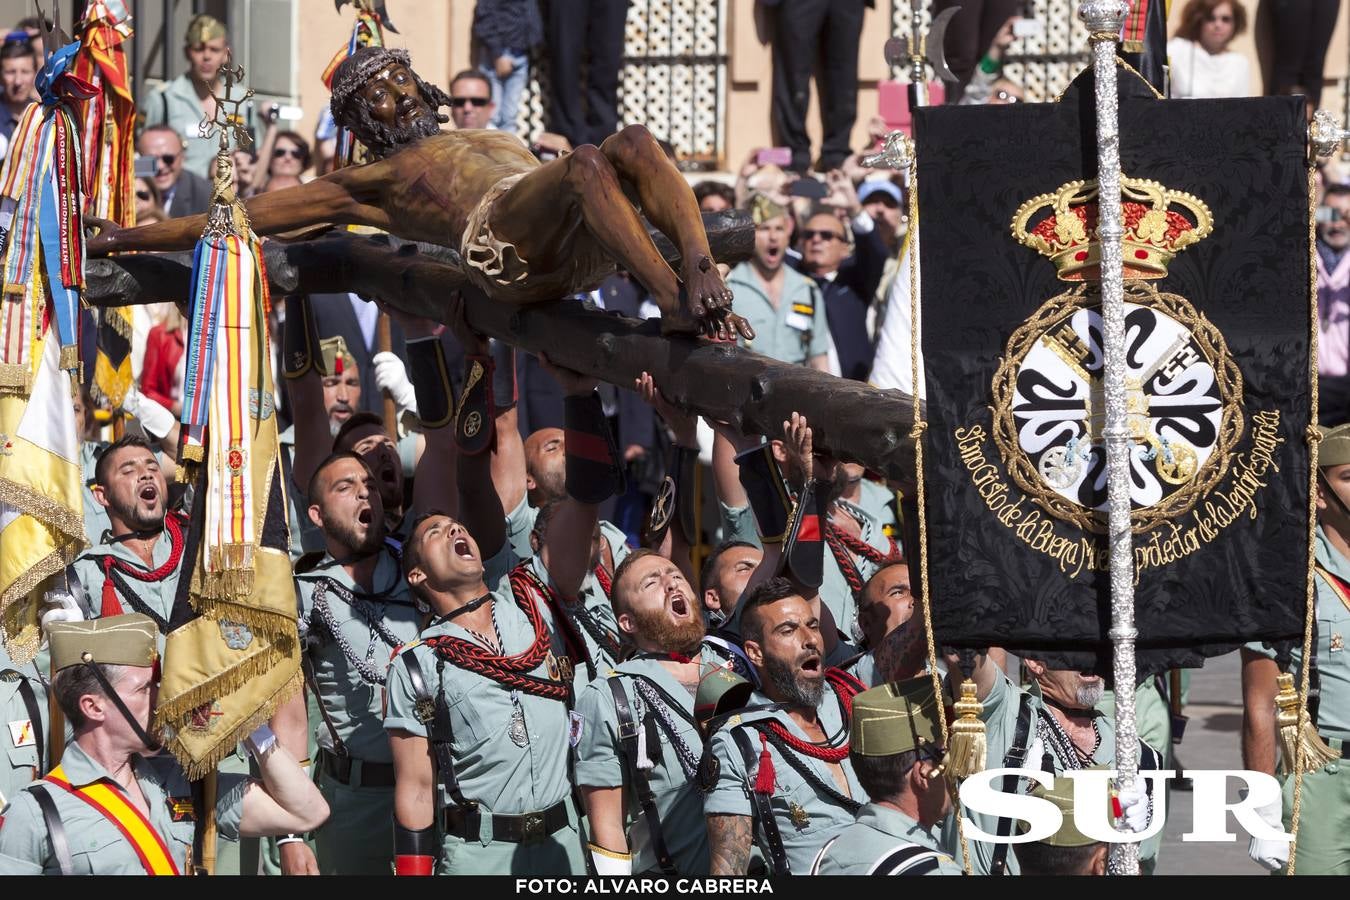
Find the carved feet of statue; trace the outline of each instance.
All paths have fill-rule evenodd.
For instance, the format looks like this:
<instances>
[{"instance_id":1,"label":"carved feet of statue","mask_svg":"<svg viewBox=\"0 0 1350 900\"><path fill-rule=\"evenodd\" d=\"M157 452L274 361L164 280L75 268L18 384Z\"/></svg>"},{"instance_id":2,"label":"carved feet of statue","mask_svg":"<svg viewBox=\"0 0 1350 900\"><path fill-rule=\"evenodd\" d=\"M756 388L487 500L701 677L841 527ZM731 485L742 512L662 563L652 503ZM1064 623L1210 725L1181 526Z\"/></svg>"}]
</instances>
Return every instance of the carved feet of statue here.
<instances>
[{"instance_id":1,"label":"carved feet of statue","mask_svg":"<svg viewBox=\"0 0 1350 900\"><path fill-rule=\"evenodd\" d=\"M708 255L686 255L681 268L680 309L676 315L667 317L662 329L667 333L700 333L716 342L734 342L740 337L750 340L755 334L748 322L731 311L733 295L715 262Z\"/></svg>"}]
</instances>

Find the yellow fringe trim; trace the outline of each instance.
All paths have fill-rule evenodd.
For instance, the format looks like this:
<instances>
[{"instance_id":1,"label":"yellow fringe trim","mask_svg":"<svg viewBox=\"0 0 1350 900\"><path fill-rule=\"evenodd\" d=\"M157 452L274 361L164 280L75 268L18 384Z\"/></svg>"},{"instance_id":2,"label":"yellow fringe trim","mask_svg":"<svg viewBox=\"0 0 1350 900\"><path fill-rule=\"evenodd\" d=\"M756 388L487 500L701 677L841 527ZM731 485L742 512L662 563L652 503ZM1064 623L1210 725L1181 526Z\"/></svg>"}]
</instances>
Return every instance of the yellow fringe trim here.
<instances>
[{"instance_id":1,"label":"yellow fringe trim","mask_svg":"<svg viewBox=\"0 0 1350 900\"><path fill-rule=\"evenodd\" d=\"M177 735L166 742L166 746L182 766L188 780L197 780L215 771L223 760L234 752L241 741L274 715L277 708L298 694L303 686L303 678L298 668L278 692L238 726L223 735L201 757L194 757L191 751Z\"/></svg>"},{"instance_id":2,"label":"yellow fringe trim","mask_svg":"<svg viewBox=\"0 0 1350 900\"><path fill-rule=\"evenodd\" d=\"M32 373L30 367L16 364L0 364L0 389L7 392L29 394L32 386Z\"/></svg>"},{"instance_id":3,"label":"yellow fringe trim","mask_svg":"<svg viewBox=\"0 0 1350 900\"><path fill-rule=\"evenodd\" d=\"M22 513L32 516L51 530L58 532L79 545L77 551L87 545L84 534L84 524L82 515L68 507L36 492L27 486L6 478L0 478L0 502L19 509Z\"/></svg>"}]
</instances>

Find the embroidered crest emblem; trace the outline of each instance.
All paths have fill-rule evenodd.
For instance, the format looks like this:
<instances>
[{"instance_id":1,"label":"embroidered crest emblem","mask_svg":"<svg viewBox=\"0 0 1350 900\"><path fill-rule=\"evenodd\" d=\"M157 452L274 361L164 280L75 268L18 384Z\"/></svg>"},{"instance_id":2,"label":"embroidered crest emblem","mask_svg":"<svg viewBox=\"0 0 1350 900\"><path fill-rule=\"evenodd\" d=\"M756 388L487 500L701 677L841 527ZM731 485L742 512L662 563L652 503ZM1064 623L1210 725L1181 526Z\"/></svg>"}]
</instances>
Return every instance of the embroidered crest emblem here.
<instances>
[{"instance_id":1,"label":"embroidered crest emblem","mask_svg":"<svg viewBox=\"0 0 1350 900\"><path fill-rule=\"evenodd\" d=\"M272 394L253 387L249 392L249 407L251 416L256 419L263 420L269 419L275 413L275 402Z\"/></svg>"},{"instance_id":2,"label":"embroidered crest emblem","mask_svg":"<svg viewBox=\"0 0 1350 900\"><path fill-rule=\"evenodd\" d=\"M468 437L473 437L478 433L482 426L482 415L477 411L471 411L465 420L463 431L464 435Z\"/></svg>"},{"instance_id":3,"label":"embroidered crest emblem","mask_svg":"<svg viewBox=\"0 0 1350 900\"><path fill-rule=\"evenodd\" d=\"M245 464L245 453L242 447L235 446L228 449L226 460L226 465L232 476L237 476L241 475Z\"/></svg>"},{"instance_id":4,"label":"embroidered crest emblem","mask_svg":"<svg viewBox=\"0 0 1350 900\"><path fill-rule=\"evenodd\" d=\"M414 704L414 714L418 721L423 724L430 724L435 716L435 704L433 699L429 697L418 697Z\"/></svg>"},{"instance_id":5,"label":"embroidered crest emblem","mask_svg":"<svg viewBox=\"0 0 1350 900\"><path fill-rule=\"evenodd\" d=\"M582 736L585 722L584 717L575 711L569 711L569 732L568 739L569 745L573 748L577 747Z\"/></svg>"},{"instance_id":6,"label":"embroidered crest emblem","mask_svg":"<svg viewBox=\"0 0 1350 900\"><path fill-rule=\"evenodd\" d=\"M13 455L13 440L6 434L0 432L0 456L4 456L8 457Z\"/></svg>"},{"instance_id":7,"label":"embroidered crest emblem","mask_svg":"<svg viewBox=\"0 0 1350 900\"><path fill-rule=\"evenodd\" d=\"M8 725L13 746L17 748L30 746L34 746L36 742L34 730L30 719L9 721Z\"/></svg>"},{"instance_id":8,"label":"embroidered crest emblem","mask_svg":"<svg viewBox=\"0 0 1350 900\"><path fill-rule=\"evenodd\" d=\"M222 638L230 649L238 651L244 650L252 643L254 636L250 629L242 623L225 620L220 620L219 625Z\"/></svg>"},{"instance_id":9,"label":"embroidered crest emblem","mask_svg":"<svg viewBox=\"0 0 1350 900\"><path fill-rule=\"evenodd\" d=\"M1330 639L1330 652L1336 652L1344 650L1345 644L1343 635L1340 633L1333 632Z\"/></svg>"},{"instance_id":10,"label":"embroidered crest emblem","mask_svg":"<svg viewBox=\"0 0 1350 900\"><path fill-rule=\"evenodd\" d=\"M191 711L186 727L189 731L200 732L208 732L213 730L219 718L224 715L218 700L210 700Z\"/></svg>"},{"instance_id":11,"label":"embroidered crest emblem","mask_svg":"<svg viewBox=\"0 0 1350 900\"><path fill-rule=\"evenodd\" d=\"M169 807L172 821L176 822L195 821L195 812L190 797L169 797Z\"/></svg>"}]
</instances>

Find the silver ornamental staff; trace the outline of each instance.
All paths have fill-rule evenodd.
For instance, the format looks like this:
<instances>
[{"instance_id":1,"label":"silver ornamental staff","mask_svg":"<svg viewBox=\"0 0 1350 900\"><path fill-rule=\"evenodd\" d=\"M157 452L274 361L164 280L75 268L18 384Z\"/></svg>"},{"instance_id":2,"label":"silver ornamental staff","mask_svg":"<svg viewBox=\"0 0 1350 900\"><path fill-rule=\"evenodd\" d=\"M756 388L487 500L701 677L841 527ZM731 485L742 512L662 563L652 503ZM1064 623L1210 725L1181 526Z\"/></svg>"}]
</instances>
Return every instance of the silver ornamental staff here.
<instances>
[{"instance_id":1,"label":"silver ornamental staff","mask_svg":"<svg viewBox=\"0 0 1350 900\"><path fill-rule=\"evenodd\" d=\"M1138 773L1139 750L1136 723L1135 689L1136 685L1134 581L1129 467L1132 444L1126 416L1125 337L1121 241L1123 234L1121 203L1116 49L1129 5L1123 0L1084 0L1077 13L1089 30L1093 57L1097 128L1098 162L1099 241L1101 248L1100 283L1103 331L1105 417L1103 432L1107 461L1109 566L1111 591L1113 662L1116 727L1116 766L1121 789L1132 789ZM1138 842L1114 843L1109 866L1114 874L1138 875Z\"/></svg>"},{"instance_id":2,"label":"silver ornamental staff","mask_svg":"<svg viewBox=\"0 0 1350 900\"><path fill-rule=\"evenodd\" d=\"M959 81L947 66L943 52L946 26L961 7L949 7L933 16L926 37L922 25L924 0L910 0L911 14L911 34L888 39L884 51L888 64L892 66L908 65L910 80L908 87L909 106L911 110L929 105L927 69L930 65L935 76L951 85Z\"/></svg>"}]
</instances>

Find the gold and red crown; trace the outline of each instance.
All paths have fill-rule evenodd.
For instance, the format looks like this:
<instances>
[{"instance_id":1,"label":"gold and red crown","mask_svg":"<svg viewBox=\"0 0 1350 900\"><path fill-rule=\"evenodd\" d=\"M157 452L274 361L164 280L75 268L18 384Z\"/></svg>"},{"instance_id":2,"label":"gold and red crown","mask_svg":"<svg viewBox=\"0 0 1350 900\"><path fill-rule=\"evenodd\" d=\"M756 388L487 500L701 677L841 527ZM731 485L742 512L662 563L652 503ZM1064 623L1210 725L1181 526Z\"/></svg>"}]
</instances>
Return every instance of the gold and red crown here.
<instances>
[{"instance_id":1,"label":"gold and red crown","mask_svg":"<svg viewBox=\"0 0 1350 900\"><path fill-rule=\"evenodd\" d=\"M1123 274L1126 279L1158 279L1166 276L1168 264L1178 252L1211 234L1213 220L1207 204L1192 195L1167 189L1157 182L1121 176L1122 214L1125 233L1122 239ZM1018 209L1012 220L1012 234L1019 242L1049 257L1056 267L1059 279L1069 281L1097 280L1100 276L1100 241L1098 235L1098 182L1094 180L1068 182L1056 191L1031 198Z\"/></svg>"}]
</instances>

